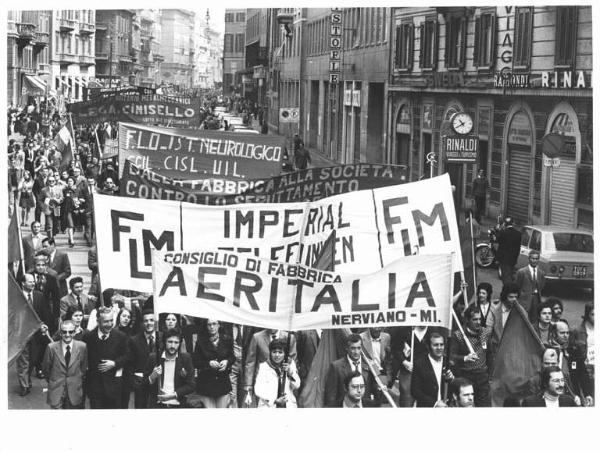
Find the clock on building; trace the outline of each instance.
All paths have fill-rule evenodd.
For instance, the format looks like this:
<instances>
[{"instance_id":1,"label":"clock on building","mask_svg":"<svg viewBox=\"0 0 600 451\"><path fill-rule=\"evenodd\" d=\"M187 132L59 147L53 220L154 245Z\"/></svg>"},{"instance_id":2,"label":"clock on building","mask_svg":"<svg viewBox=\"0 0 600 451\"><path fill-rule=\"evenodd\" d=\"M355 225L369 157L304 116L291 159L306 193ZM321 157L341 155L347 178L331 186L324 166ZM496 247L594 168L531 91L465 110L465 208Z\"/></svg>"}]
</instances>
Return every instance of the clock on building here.
<instances>
[{"instance_id":1,"label":"clock on building","mask_svg":"<svg viewBox=\"0 0 600 451\"><path fill-rule=\"evenodd\" d=\"M472 131L473 127L473 121L471 117L468 113L462 112L458 112L452 117L451 122L452 127L455 132L459 134L464 135L468 134Z\"/></svg>"}]
</instances>

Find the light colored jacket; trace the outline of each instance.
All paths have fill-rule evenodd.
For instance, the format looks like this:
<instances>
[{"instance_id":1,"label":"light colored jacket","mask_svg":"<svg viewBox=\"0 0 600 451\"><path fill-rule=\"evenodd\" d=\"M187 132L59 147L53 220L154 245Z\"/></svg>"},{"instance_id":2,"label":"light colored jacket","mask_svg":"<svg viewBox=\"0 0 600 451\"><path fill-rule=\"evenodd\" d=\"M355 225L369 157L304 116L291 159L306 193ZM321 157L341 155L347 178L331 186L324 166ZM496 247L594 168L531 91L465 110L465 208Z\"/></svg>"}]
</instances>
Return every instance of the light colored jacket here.
<instances>
[{"instance_id":1,"label":"light colored jacket","mask_svg":"<svg viewBox=\"0 0 600 451\"><path fill-rule=\"evenodd\" d=\"M87 369L88 364L87 353L87 347L85 343L74 339L71 343L71 356L69 366L67 368L62 349L62 341L57 341L48 345L45 352L43 361L42 370L46 377L48 383L47 402L50 406L55 408L60 407L63 393L66 389L70 403L74 405L79 405L84 401L83 394L83 383Z\"/></svg>"},{"instance_id":2,"label":"light colored jacket","mask_svg":"<svg viewBox=\"0 0 600 451\"><path fill-rule=\"evenodd\" d=\"M277 399L278 385L279 381L276 371L270 366L268 362L264 362L260 364L254 387L254 391L258 398L258 407L275 407L275 400ZM291 359L290 367L291 377L286 377L285 393L288 400L286 404L286 408L296 408L297 404L296 399L293 393L293 389L298 389L300 385L300 379L294 361Z\"/></svg>"}]
</instances>

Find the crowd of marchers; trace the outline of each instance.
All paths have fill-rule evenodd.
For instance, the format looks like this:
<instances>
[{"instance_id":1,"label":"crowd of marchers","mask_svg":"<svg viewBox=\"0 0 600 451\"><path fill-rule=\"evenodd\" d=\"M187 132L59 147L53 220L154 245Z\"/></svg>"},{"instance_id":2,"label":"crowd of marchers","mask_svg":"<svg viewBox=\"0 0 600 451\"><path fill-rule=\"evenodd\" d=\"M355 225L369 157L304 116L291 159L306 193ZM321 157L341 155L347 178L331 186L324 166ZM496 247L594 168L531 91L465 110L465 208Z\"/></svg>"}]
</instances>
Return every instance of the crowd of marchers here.
<instances>
[{"instance_id":1,"label":"crowd of marchers","mask_svg":"<svg viewBox=\"0 0 600 451\"><path fill-rule=\"evenodd\" d=\"M24 267L10 263L9 273L19 281L24 296L43 322L38 332L32 336L16 361L21 396L30 394L32 376L47 380L47 403L51 408L144 408L334 407L383 407L393 402L402 407L488 407L492 405L491 382L505 327L511 315L520 315L545 349L537 355L540 370L528 379L525 396L506 395L503 406L592 406L594 402L594 304L585 304L581 323L571 325L564 319L561 299L541 297L545 274L537 267L539 253L532 251L527 267L515 269L518 238L509 217L499 236L498 260L502 266L504 282L501 293L495 295L489 283L478 284L473 301L465 308L457 307L461 328L401 327L358 329L335 337L344 343L329 361L322 359L327 331L313 330L291 332L265 329L169 313L155 319L152 295L103 287L98 275L95 233L93 214L93 194L118 195L118 166L115 160L100 160L101 136L111 136L97 130L116 130L115 123L76 128L72 160L65 165L55 137L67 119L52 102L34 103L21 110L9 110L8 176L9 216L15 212L31 231L22 237ZM89 290L84 292L84 278L72 275L67 251L56 247L56 235L66 235L68 246L74 246L74 234L82 234L88 246Z\"/></svg>"}]
</instances>

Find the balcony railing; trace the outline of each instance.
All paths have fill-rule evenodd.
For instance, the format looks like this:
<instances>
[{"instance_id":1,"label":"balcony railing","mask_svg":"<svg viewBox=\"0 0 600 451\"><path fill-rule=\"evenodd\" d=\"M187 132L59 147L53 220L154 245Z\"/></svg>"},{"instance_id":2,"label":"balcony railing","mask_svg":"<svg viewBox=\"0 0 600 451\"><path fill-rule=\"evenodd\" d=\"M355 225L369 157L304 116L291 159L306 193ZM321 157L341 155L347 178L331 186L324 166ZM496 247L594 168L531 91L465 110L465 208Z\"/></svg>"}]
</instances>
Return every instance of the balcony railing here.
<instances>
[{"instance_id":1,"label":"balcony railing","mask_svg":"<svg viewBox=\"0 0 600 451\"><path fill-rule=\"evenodd\" d=\"M17 27L18 39L27 43L31 42L35 35L35 25L28 23L17 23Z\"/></svg>"},{"instance_id":2,"label":"balcony railing","mask_svg":"<svg viewBox=\"0 0 600 451\"><path fill-rule=\"evenodd\" d=\"M77 55L76 55L72 53L64 52L58 54L60 62L79 63L79 59Z\"/></svg>"},{"instance_id":3,"label":"balcony railing","mask_svg":"<svg viewBox=\"0 0 600 451\"><path fill-rule=\"evenodd\" d=\"M95 63L95 56L81 55L79 57L79 61L80 65L88 66L90 65L94 65Z\"/></svg>"},{"instance_id":4,"label":"balcony railing","mask_svg":"<svg viewBox=\"0 0 600 451\"><path fill-rule=\"evenodd\" d=\"M108 60L108 52L96 52L95 57L96 60Z\"/></svg>"},{"instance_id":5,"label":"balcony railing","mask_svg":"<svg viewBox=\"0 0 600 451\"><path fill-rule=\"evenodd\" d=\"M104 22L96 22L95 27L96 30L99 31L107 31L108 27L108 24Z\"/></svg>"},{"instance_id":6,"label":"balcony railing","mask_svg":"<svg viewBox=\"0 0 600 451\"><path fill-rule=\"evenodd\" d=\"M48 45L49 43L49 33L45 32L36 32L35 34L35 38L34 45L40 47L44 47Z\"/></svg>"},{"instance_id":7,"label":"balcony railing","mask_svg":"<svg viewBox=\"0 0 600 451\"><path fill-rule=\"evenodd\" d=\"M90 23L80 22L79 26L79 30L80 34L93 34L95 31L95 25Z\"/></svg>"},{"instance_id":8,"label":"balcony railing","mask_svg":"<svg viewBox=\"0 0 600 451\"><path fill-rule=\"evenodd\" d=\"M73 31L75 28L75 24L76 24L75 20L60 18L59 21L60 32L66 32Z\"/></svg>"}]
</instances>

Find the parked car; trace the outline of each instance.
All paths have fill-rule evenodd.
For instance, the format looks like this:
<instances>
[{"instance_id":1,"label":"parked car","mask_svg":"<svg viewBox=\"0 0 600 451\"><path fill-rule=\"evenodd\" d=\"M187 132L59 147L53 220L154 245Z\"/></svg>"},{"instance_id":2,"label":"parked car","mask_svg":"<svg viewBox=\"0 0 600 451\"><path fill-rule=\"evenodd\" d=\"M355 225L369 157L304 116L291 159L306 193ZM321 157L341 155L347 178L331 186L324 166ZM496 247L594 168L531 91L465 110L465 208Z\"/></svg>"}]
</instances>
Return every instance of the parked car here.
<instances>
[{"instance_id":1,"label":"parked car","mask_svg":"<svg viewBox=\"0 0 600 451\"><path fill-rule=\"evenodd\" d=\"M547 282L556 283L568 282L587 287L593 288L594 272L594 254L593 233L577 229L552 226L531 225L523 227L520 253L517 263L517 267L522 267L528 265L528 255L531 250L538 250L540 254L539 267L545 271Z\"/></svg>"}]
</instances>

